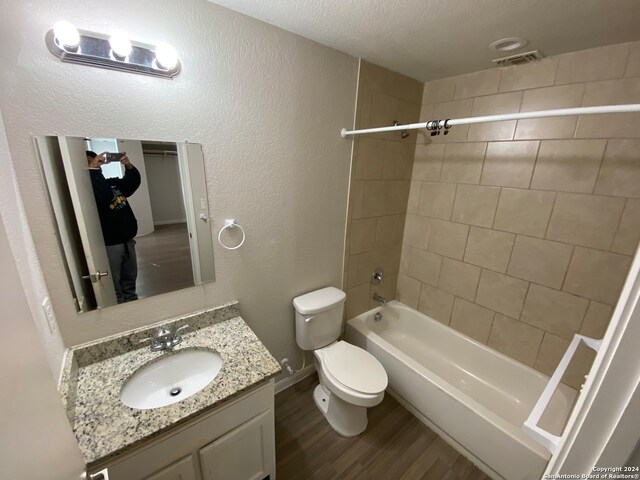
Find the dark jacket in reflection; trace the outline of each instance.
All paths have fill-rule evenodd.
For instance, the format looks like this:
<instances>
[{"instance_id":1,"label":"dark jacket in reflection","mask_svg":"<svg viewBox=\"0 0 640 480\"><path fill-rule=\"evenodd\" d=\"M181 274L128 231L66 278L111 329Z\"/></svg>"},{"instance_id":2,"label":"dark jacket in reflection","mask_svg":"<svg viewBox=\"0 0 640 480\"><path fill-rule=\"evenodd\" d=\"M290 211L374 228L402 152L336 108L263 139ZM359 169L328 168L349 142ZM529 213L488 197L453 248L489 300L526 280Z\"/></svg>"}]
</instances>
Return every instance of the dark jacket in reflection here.
<instances>
[{"instance_id":1,"label":"dark jacket in reflection","mask_svg":"<svg viewBox=\"0 0 640 480\"><path fill-rule=\"evenodd\" d=\"M141 178L139 171L134 167L125 170L124 178L105 178L100 168L90 170L90 175L103 234L105 245L114 245L124 243L133 238L137 233L137 220L127 200L140 186Z\"/></svg>"}]
</instances>

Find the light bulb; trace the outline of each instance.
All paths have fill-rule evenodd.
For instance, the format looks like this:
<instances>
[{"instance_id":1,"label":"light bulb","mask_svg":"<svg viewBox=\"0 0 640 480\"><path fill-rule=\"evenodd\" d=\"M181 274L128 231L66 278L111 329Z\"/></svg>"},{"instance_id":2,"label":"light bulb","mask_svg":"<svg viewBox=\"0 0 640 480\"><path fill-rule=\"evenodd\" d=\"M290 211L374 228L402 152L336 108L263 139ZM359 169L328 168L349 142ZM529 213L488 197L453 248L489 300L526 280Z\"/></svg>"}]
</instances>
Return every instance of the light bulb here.
<instances>
[{"instance_id":1,"label":"light bulb","mask_svg":"<svg viewBox=\"0 0 640 480\"><path fill-rule=\"evenodd\" d=\"M130 54L132 47L131 43L128 38L121 34L112 35L109 41L113 54L120 59L124 59Z\"/></svg>"},{"instance_id":2,"label":"light bulb","mask_svg":"<svg viewBox=\"0 0 640 480\"><path fill-rule=\"evenodd\" d=\"M80 42L80 36L78 30L70 22L66 21L57 21L54 26L54 36L62 46L74 49L78 47Z\"/></svg>"},{"instance_id":3,"label":"light bulb","mask_svg":"<svg viewBox=\"0 0 640 480\"><path fill-rule=\"evenodd\" d=\"M161 67L169 70L174 69L178 62L178 57L176 52L174 48L170 45L165 43L160 43L156 48L156 60L157 64Z\"/></svg>"}]
</instances>

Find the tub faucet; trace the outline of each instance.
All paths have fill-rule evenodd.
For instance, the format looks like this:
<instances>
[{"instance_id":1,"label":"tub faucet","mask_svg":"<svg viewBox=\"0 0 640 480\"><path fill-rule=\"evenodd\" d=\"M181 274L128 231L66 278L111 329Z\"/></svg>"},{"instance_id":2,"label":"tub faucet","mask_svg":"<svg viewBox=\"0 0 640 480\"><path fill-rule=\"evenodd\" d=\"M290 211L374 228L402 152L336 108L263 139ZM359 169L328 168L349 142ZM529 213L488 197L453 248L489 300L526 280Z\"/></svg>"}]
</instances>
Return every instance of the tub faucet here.
<instances>
[{"instance_id":1,"label":"tub faucet","mask_svg":"<svg viewBox=\"0 0 640 480\"><path fill-rule=\"evenodd\" d=\"M373 295L372 299L375 301L379 302L381 305L385 305L387 302L387 300L376 292Z\"/></svg>"}]
</instances>

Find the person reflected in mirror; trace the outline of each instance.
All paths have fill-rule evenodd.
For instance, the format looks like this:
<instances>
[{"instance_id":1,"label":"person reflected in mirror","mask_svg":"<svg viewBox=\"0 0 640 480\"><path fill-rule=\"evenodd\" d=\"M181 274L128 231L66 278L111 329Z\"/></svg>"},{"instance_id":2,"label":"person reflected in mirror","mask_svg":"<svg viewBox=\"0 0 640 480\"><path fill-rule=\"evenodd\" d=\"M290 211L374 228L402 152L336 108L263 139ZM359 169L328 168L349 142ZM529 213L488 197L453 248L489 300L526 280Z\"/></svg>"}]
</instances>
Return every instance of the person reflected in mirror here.
<instances>
[{"instance_id":1,"label":"person reflected in mirror","mask_svg":"<svg viewBox=\"0 0 640 480\"><path fill-rule=\"evenodd\" d=\"M118 303L128 302L139 299L136 293L137 261L135 246L135 237L138 229L137 220L127 200L138 188L141 183L141 174L130 161L125 152L119 154L119 162L126 168L122 178L105 178L102 171L101 166L109 162L107 153L96 154L92 151L86 151L92 184L107 253Z\"/></svg>"}]
</instances>

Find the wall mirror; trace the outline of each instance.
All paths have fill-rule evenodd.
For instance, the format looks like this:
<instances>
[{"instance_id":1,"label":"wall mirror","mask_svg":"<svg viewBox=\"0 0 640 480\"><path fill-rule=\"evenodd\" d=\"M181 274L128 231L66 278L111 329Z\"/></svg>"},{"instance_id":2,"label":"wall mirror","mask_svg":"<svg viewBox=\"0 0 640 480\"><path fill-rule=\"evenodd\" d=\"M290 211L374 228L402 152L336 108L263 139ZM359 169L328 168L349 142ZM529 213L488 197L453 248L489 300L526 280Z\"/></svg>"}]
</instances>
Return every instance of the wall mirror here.
<instances>
[{"instance_id":1,"label":"wall mirror","mask_svg":"<svg viewBox=\"0 0 640 480\"><path fill-rule=\"evenodd\" d=\"M37 136L35 140L52 213L55 220L59 245L66 264L66 272L77 310L81 312L107 307L209 282L214 281L213 247L202 150L199 144L107 138Z\"/></svg>"}]
</instances>

